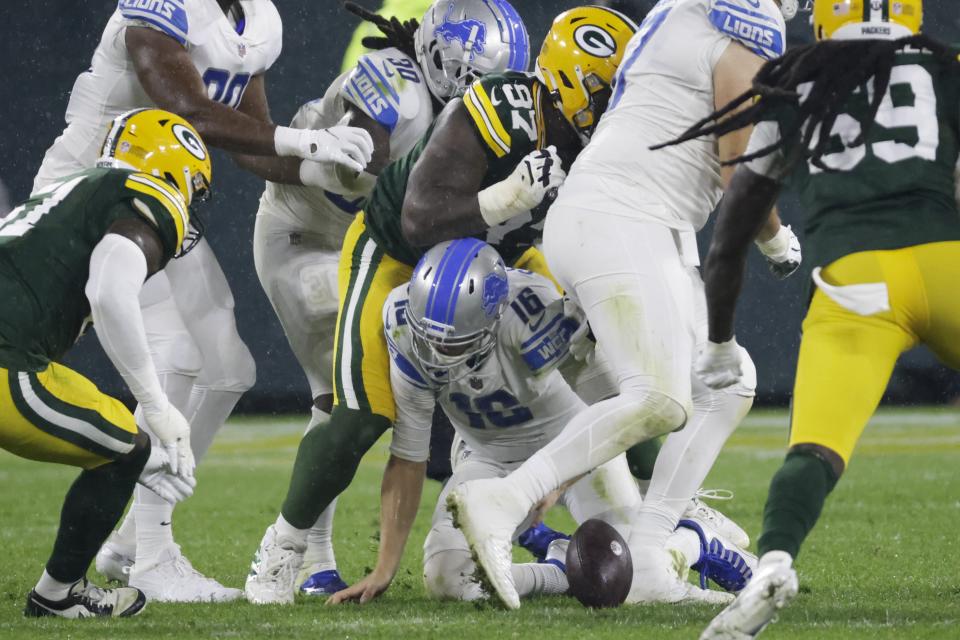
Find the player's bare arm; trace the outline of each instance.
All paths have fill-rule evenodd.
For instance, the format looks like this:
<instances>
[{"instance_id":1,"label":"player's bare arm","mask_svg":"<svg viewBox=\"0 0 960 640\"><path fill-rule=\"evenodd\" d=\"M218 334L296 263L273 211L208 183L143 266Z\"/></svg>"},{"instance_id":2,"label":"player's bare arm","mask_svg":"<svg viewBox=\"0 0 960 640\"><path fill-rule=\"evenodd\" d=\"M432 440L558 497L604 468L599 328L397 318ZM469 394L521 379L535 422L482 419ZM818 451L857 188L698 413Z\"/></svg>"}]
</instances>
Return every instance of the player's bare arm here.
<instances>
[{"instance_id":1,"label":"player's bare arm","mask_svg":"<svg viewBox=\"0 0 960 640\"><path fill-rule=\"evenodd\" d=\"M402 231L407 240L417 246L429 246L447 239L477 233L488 227L482 216L477 195L488 168L488 161L479 140L474 133L467 111L461 100L453 100L440 114L427 147L412 171L402 209Z\"/></svg>"},{"instance_id":2,"label":"player's bare arm","mask_svg":"<svg viewBox=\"0 0 960 640\"><path fill-rule=\"evenodd\" d=\"M780 184L769 178L757 174L745 167L738 167L719 206L713 238L703 271L708 307L710 341L718 344L727 342L732 339L735 306L742 284L747 253L752 242L764 227L768 219L767 213L775 203L780 190Z\"/></svg>"},{"instance_id":3,"label":"player's bare arm","mask_svg":"<svg viewBox=\"0 0 960 640\"><path fill-rule=\"evenodd\" d=\"M328 604L339 604L343 602L354 601L363 604L375 598L387 590L397 571L419 507L426 470L426 462L412 462L392 454L383 475L381 489L380 540L377 565L372 573L359 582L333 596L328 600Z\"/></svg>"},{"instance_id":4,"label":"player's bare arm","mask_svg":"<svg viewBox=\"0 0 960 640\"><path fill-rule=\"evenodd\" d=\"M161 108L176 113L191 122L208 144L232 152L259 155L276 155L274 140L275 125L212 100L207 95L205 86L186 49L170 36L147 27L128 27L125 36L126 45L138 77L148 96ZM247 93L251 93L258 82L256 78L251 81ZM261 90L263 85L261 76L259 83Z\"/></svg>"},{"instance_id":5,"label":"player's bare arm","mask_svg":"<svg viewBox=\"0 0 960 640\"><path fill-rule=\"evenodd\" d=\"M720 108L750 89L754 77L764 64L764 60L735 41L727 47L714 69L713 79L716 108ZM786 277L795 271L800 262L799 243L790 228L782 224L774 201L756 239L758 247L767 259L772 272L779 278ZM724 164L743 155L746 150L753 130L751 125L723 135L718 140L718 153L721 164L721 176L725 189L730 187L735 167ZM730 116L750 106L745 103Z\"/></svg>"}]
</instances>

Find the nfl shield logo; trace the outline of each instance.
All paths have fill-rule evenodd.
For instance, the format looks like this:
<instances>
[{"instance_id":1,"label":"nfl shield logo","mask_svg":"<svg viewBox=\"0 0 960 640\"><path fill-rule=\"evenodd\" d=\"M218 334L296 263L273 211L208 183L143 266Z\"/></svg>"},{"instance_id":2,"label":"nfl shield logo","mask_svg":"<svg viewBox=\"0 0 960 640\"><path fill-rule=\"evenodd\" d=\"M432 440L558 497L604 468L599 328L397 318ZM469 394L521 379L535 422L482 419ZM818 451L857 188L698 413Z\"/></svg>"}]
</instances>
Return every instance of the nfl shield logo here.
<instances>
[{"instance_id":1,"label":"nfl shield logo","mask_svg":"<svg viewBox=\"0 0 960 640\"><path fill-rule=\"evenodd\" d=\"M247 52L247 48L245 44L243 43L239 43L238 46L238 53L241 58L245 57L245 56Z\"/></svg>"}]
</instances>

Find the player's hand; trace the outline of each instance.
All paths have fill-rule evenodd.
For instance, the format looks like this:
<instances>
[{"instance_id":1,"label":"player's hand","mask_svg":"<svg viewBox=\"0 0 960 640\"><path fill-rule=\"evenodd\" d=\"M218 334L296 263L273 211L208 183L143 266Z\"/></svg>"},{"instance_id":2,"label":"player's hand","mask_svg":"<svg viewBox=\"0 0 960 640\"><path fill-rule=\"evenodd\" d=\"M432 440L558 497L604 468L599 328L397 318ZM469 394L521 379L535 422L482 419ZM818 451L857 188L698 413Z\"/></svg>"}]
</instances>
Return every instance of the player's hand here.
<instances>
[{"instance_id":1,"label":"player's hand","mask_svg":"<svg viewBox=\"0 0 960 640\"><path fill-rule=\"evenodd\" d=\"M196 485L196 481L194 477L183 478L170 472L170 458L164 447L156 446L151 449L150 456L138 480L140 484L148 488L171 504L175 504L191 496Z\"/></svg>"},{"instance_id":2,"label":"player's hand","mask_svg":"<svg viewBox=\"0 0 960 640\"><path fill-rule=\"evenodd\" d=\"M343 165L357 172L362 172L370 161L374 150L374 145L371 137L367 131L362 128L338 125L324 129L314 130L277 127L275 134L275 146L277 154L281 156L296 156L306 160L321 162L331 162Z\"/></svg>"},{"instance_id":3,"label":"player's hand","mask_svg":"<svg viewBox=\"0 0 960 640\"><path fill-rule=\"evenodd\" d=\"M373 572L357 583L332 595L327 601L327 605L336 605L347 602L356 602L362 605L378 597L387 590L392 581L392 577L376 568Z\"/></svg>"},{"instance_id":4,"label":"player's hand","mask_svg":"<svg viewBox=\"0 0 960 640\"><path fill-rule=\"evenodd\" d=\"M507 178L485 189L478 194L478 203L483 219L492 227L531 210L538 206L548 194L554 194L566 178L556 147L550 146L545 149L532 152L523 158Z\"/></svg>"},{"instance_id":5,"label":"player's hand","mask_svg":"<svg viewBox=\"0 0 960 640\"><path fill-rule=\"evenodd\" d=\"M579 326L571 335L569 341L569 352L577 361L590 364L593 359L596 346L596 339L592 332L585 313L579 305L570 296L563 296L562 301L562 312L564 316L577 322Z\"/></svg>"},{"instance_id":6,"label":"player's hand","mask_svg":"<svg viewBox=\"0 0 960 640\"><path fill-rule=\"evenodd\" d=\"M770 240L763 242L757 241L756 245L766 258L770 270L778 279L782 280L793 274L801 266L802 256L800 242L789 225L782 225L776 235Z\"/></svg>"},{"instance_id":7,"label":"player's hand","mask_svg":"<svg viewBox=\"0 0 960 640\"><path fill-rule=\"evenodd\" d=\"M714 389L720 389L728 387L738 382L742 377L741 356L741 351L735 337L724 343L708 342L699 355L695 365L695 371L699 378L708 386Z\"/></svg>"},{"instance_id":8,"label":"player's hand","mask_svg":"<svg viewBox=\"0 0 960 640\"><path fill-rule=\"evenodd\" d=\"M193 478L195 466L195 462L190 443L190 425L180 412L168 400L162 408L142 408L145 426L149 432L156 436L167 455L167 467L170 473L179 476L185 480Z\"/></svg>"}]
</instances>

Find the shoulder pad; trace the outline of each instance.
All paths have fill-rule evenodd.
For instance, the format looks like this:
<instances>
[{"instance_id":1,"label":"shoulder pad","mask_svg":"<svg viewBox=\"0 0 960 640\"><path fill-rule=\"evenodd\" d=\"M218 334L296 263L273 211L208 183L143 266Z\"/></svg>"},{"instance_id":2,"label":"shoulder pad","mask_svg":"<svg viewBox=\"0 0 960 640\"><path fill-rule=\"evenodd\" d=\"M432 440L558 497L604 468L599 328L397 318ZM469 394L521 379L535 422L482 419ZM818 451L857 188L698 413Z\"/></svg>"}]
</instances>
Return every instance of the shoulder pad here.
<instances>
[{"instance_id":1,"label":"shoulder pad","mask_svg":"<svg viewBox=\"0 0 960 640\"><path fill-rule=\"evenodd\" d=\"M421 71L417 63L398 50L392 48L379 51L371 52L360 57L356 66L350 71L342 86L341 91L345 98L387 129L391 133L395 130L404 114L416 114L424 107L432 109L432 105L422 105L422 96L427 96L426 92L417 92L415 87L424 85Z\"/></svg>"},{"instance_id":2,"label":"shoulder pad","mask_svg":"<svg viewBox=\"0 0 960 640\"><path fill-rule=\"evenodd\" d=\"M182 244L189 226L189 210L181 194L164 180L145 173L134 172L128 174L123 183L124 188L131 193L133 205L137 212L159 232L165 245L175 254Z\"/></svg>"},{"instance_id":3,"label":"shoulder pad","mask_svg":"<svg viewBox=\"0 0 960 640\"><path fill-rule=\"evenodd\" d=\"M187 11L184 5L185 0L119 0L118 9L124 18L144 22L174 38L182 45L186 44L189 30Z\"/></svg>"},{"instance_id":4,"label":"shoulder pad","mask_svg":"<svg viewBox=\"0 0 960 640\"><path fill-rule=\"evenodd\" d=\"M488 153L495 159L507 157L515 148L526 152L540 146L543 130L539 108L541 84L530 74L517 72L504 74L491 74L476 82L468 89L463 98L465 108Z\"/></svg>"},{"instance_id":5,"label":"shoulder pad","mask_svg":"<svg viewBox=\"0 0 960 640\"><path fill-rule=\"evenodd\" d=\"M718 31L741 44L759 56L767 60L779 57L784 53L786 40L784 17L772 0L709 0L709 20Z\"/></svg>"}]
</instances>

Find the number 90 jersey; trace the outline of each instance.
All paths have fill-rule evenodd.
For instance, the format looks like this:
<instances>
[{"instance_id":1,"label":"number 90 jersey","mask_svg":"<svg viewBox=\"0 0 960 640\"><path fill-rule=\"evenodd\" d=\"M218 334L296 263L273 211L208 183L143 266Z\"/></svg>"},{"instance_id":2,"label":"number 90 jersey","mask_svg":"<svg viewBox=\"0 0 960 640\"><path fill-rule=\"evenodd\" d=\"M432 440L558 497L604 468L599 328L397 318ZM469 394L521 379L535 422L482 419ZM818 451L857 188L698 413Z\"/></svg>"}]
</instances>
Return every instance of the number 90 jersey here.
<instances>
[{"instance_id":1,"label":"number 90 jersey","mask_svg":"<svg viewBox=\"0 0 960 640\"><path fill-rule=\"evenodd\" d=\"M398 457L416 462L428 459L432 412L436 402L440 403L457 432L472 449L502 463L523 461L556 436L584 405L556 368L568 353L570 335L580 325L562 314L560 297L555 286L544 277L527 271L508 269L509 301L498 328L496 346L480 367L452 384L439 382L420 366L413 349L411 333L404 314L408 299L406 284L393 289L384 306L384 327L391 359L391 383L397 411L391 452Z\"/></svg>"},{"instance_id":2,"label":"number 90 jersey","mask_svg":"<svg viewBox=\"0 0 960 640\"><path fill-rule=\"evenodd\" d=\"M251 78L268 70L280 55L282 40L282 21L271 0L239 0L243 15L234 26L214 0L119 0L117 8L108 22L93 57L90 69L78 76L72 91L66 114L67 128L48 152L48 157L56 150L58 156L69 155L76 163L72 170L92 167L97 159L109 123L118 115L132 109L156 106L140 84L125 44L126 29L131 26L155 29L174 39L187 50L193 63L206 86L209 97L232 108L237 107ZM61 175L44 175L54 169L45 165L38 176L35 190Z\"/></svg>"},{"instance_id":3,"label":"number 90 jersey","mask_svg":"<svg viewBox=\"0 0 960 640\"><path fill-rule=\"evenodd\" d=\"M337 125L346 113L348 105L352 105L385 128L390 133L390 160L394 161L408 153L427 131L434 118L433 102L419 65L416 61L396 48L389 48L362 55L356 66L333 81L322 98L303 104L290 125L300 129L320 129ZM280 218L294 227L337 239L336 248L361 205L372 189L375 181L359 181L354 188L343 187L335 193L318 188L268 182L262 198L259 214Z\"/></svg>"}]
</instances>

